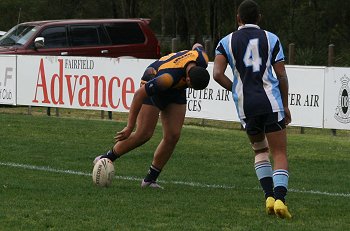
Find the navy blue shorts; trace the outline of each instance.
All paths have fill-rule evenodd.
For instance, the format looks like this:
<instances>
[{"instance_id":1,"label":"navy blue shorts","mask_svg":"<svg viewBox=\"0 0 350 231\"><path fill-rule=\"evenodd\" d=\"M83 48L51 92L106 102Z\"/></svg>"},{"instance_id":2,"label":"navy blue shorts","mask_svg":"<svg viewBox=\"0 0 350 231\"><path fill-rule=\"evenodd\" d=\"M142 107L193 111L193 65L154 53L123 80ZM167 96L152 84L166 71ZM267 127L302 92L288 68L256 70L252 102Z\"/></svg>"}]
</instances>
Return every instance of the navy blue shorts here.
<instances>
[{"instance_id":1,"label":"navy blue shorts","mask_svg":"<svg viewBox=\"0 0 350 231\"><path fill-rule=\"evenodd\" d=\"M152 105L156 106L157 107L161 110L164 110L168 105L173 103L178 104L186 104L187 102L186 94L186 90L180 90L182 91L176 90L172 91L168 91L160 93L159 93L156 95L148 97L143 101L143 104Z\"/></svg>"},{"instance_id":2,"label":"navy blue shorts","mask_svg":"<svg viewBox=\"0 0 350 231\"><path fill-rule=\"evenodd\" d=\"M274 113L264 114L252 117L250 117L243 119L243 120L245 124L244 126L246 131L248 135L256 135L262 133L269 133L278 131L282 130L286 128L285 122L285 118L283 116L282 119L280 113L276 112Z\"/></svg>"}]
</instances>

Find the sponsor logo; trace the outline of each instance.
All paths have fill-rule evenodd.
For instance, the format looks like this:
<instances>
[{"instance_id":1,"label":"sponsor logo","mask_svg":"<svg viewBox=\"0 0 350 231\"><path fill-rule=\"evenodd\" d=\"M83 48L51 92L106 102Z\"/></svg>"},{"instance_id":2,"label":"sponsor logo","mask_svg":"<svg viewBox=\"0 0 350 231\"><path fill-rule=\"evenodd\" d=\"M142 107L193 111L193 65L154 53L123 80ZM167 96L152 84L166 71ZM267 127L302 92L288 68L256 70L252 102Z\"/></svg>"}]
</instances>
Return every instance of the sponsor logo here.
<instances>
[{"instance_id":1,"label":"sponsor logo","mask_svg":"<svg viewBox=\"0 0 350 231\"><path fill-rule=\"evenodd\" d=\"M79 62L68 61L63 59L58 59L58 66L55 73L52 73L45 69L46 65L43 58L40 61L34 94L31 102L35 104L60 105L68 106L78 105L84 108L89 108L93 107L98 108L104 108L119 109L117 108L131 109L128 100L135 92L135 83L131 77L122 78L117 76L109 77L102 75L91 74L91 72L86 73L74 74L69 73L70 69L78 68L93 69L94 65L94 62L85 61Z\"/></svg>"},{"instance_id":2,"label":"sponsor logo","mask_svg":"<svg viewBox=\"0 0 350 231\"><path fill-rule=\"evenodd\" d=\"M350 79L345 75L340 79L341 85L342 83L341 87L339 91L338 105L336 109L336 112L334 116L336 120L342 123L350 123L350 117L349 98L350 90L349 85Z\"/></svg>"},{"instance_id":3,"label":"sponsor logo","mask_svg":"<svg viewBox=\"0 0 350 231\"><path fill-rule=\"evenodd\" d=\"M5 67L5 72L3 76L1 74L0 77L0 102L3 103L15 104L15 102L14 95L15 97L15 92L13 92L14 89L13 84L15 80L14 80L13 76L15 72L14 68L10 67Z\"/></svg>"}]
</instances>

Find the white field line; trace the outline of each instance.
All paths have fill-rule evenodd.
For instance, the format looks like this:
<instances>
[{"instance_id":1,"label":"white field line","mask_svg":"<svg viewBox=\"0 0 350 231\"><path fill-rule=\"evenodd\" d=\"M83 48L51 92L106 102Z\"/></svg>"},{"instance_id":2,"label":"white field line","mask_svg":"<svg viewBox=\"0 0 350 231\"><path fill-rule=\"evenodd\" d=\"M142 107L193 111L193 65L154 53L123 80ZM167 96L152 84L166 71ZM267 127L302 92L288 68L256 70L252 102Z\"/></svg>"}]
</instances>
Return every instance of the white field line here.
<instances>
[{"instance_id":1,"label":"white field line","mask_svg":"<svg viewBox=\"0 0 350 231\"><path fill-rule=\"evenodd\" d=\"M0 162L0 166L4 166L17 168L28 169L32 170L49 172L56 173L76 175L89 176L91 177L91 173L81 172L80 171L56 169L48 166L38 166L23 164L7 162ZM227 185L205 184L197 182L174 181L170 181L160 180L159 183L168 184L173 184L189 186L191 187L210 188L226 189L243 188L239 187ZM297 193L312 194L329 196L336 197L350 197L350 193L337 193L325 192L314 190L302 190L290 188L288 191ZM140 181L143 179L138 177L128 176L115 176L116 179L126 180L133 181ZM257 187L253 190L262 190ZM245 188L250 190L253 188Z\"/></svg>"}]
</instances>

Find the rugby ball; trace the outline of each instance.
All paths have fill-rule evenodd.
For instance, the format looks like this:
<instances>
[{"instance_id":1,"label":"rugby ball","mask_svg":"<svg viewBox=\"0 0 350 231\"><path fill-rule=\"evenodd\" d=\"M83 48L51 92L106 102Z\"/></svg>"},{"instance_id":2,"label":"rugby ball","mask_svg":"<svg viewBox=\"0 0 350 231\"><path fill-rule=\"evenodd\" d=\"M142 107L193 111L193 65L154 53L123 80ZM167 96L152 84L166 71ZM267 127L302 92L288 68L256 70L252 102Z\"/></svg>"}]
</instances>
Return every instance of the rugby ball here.
<instances>
[{"instance_id":1,"label":"rugby ball","mask_svg":"<svg viewBox=\"0 0 350 231\"><path fill-rule=\"evenodd\" d=\"M107 158L103 158L99 160L98 160L96 164L94 166L92 174L93 183L98 186L101 187L109 187L111 184L115 174L114 166L112 161Z\"/></svg>"}]
</instances>

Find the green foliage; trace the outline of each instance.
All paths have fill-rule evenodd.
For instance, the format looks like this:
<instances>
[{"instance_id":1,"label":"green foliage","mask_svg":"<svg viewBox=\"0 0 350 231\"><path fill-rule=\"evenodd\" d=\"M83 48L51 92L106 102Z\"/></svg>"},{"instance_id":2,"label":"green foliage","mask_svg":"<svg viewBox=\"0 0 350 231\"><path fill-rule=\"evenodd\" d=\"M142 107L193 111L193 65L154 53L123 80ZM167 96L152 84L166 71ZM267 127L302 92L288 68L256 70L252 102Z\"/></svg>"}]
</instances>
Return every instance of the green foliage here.
<instances>
[{"instance_id":1,"label":"green foliage","mask_svg":"<svg viewBox=\"0 0 350 231\"><path fill-rule=\"evenodd\" d=\"M350 67L350 48L345 48L347 49L339 50L337 48L338 53L339 53L336 57L335 62L335 66L341 66Z\"/></svg>"},{"instance_id":2,"label":"green foliage","mask_svg":"<svg viewBox=\"0 0 350 231\"><path fill-rule=\"evenodd\" d=\"M254 172L252 150L243 131L193 126L185 126L179 143L172 157L160 176L160 181L166 190L141 189L139 185L147 170L152 158L153 152L161 138L161 127L157 127L154 137L146 144L119 159L115 164L117 177L110 188L98 188L93 186L91 176L93 158L111 147L114 133L123 127L124 123L105 120L50 117L0 113L1 130L0 135L0 231L34 230L185 230L291 230L295 231L346 230L349 226L349 180L348 168L349 164L348 151L350 147L347 137L331 137L323 134L303 135L293 133L289 136L290 190L287 199L289 208L293 216L293 220L283 220L265 214L263 196Z\"/></svg>"},{"instance_id":3,"label":"green foliage","mask_svg":"<svg viewBox=\"0 0 350 231\"><path fill-rule=\"evenodd\" d=\"M78 18L122 18L143 17L152 19L151 26L162 42L162 53L169 51L169 42L163 42L163 38L169 38L180 37L185 48L188 49L194 41L201 42L207 38L211 38L214 48L219 39L237 29L236 14L237 8L241 0L195 0L191 1L149 0L132 1L122 0L102 0L98 1L88 0L59 0L54 3L50 0L27 0L23 1L17 0L1 0L0 5L0 13L3 20L0 21L0 30L8 30L19 22L38 20ZM297 58L301 62L295 64L326 65L326 56L329 44L334 44L338 51L336 60L341 60L336 65L345 66L349 65L350 60L345 51L349 50L350 30L350 1L322 0L293 0L289 1L271 0L259 0L263 17L260 24L262 28L275 33L279 36L285 49L291 43L295 43L297 48L308 56Z\"/></svg>"},{"instance_id":4,"label":"green foliage","mask_svg":"<svg viewBox=\"0 0 350 231\"><path fill-rule=\"evenodd\" d=\"M297 48L296 51L296 55L295 59L296 64L301 65L312 65L327 66L328 56L326 52L328 50L315 50L314 48L306 47L304 48Z\"/></svg>"}]
</instances>

